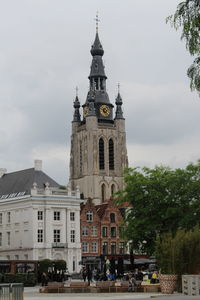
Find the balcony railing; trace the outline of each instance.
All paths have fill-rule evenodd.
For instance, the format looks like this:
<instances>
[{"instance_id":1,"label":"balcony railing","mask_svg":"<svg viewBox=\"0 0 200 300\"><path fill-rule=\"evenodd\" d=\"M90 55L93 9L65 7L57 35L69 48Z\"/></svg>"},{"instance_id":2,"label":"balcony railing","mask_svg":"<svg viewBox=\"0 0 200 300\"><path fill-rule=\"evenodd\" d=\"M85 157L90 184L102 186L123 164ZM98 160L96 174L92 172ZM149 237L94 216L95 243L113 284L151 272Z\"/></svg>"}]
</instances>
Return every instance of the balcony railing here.
<instances>
[{"instance_id":1,"label":"balcony railing","mask_svg":"<svg viewBox=\"0 0 200 300\"><path fill-rule=\"evenodd\" d=\"M52 243L52 248L67 248L67 243L62 243L58 242L56 243Z\"/></svg>"}]
</instances>

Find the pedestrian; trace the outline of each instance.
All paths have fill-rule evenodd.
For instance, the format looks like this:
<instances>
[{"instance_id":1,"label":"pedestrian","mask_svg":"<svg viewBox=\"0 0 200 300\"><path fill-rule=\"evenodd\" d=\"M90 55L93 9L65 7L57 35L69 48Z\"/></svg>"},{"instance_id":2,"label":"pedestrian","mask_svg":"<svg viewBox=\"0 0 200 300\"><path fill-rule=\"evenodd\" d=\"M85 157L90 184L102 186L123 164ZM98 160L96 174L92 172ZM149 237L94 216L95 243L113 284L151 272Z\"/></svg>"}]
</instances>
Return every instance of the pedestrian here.
<instances>
[{"instance_id":1,"label":"pedestrian","mask_svg":"<svg viewBox=\"0 0 200 300\"><path fill-rule=\"evenodd\" d=\"M129 275L129 279L128 292L134 292L137 286L137 283L135 278L130 274Z\"/></svg>"},{"instance_id":2,"label":"pedestrian","mask_svg":"<svg viewBox=\"0 0 200 300\"><path fill-rule=\"evenodd\" d=\"M83 267L82 272L82 277L85 283L87 276L87 272L85 267Z\"/></svg>"},{"instance_id":3,"label":"pedestrian","mask_svg":"<svg viewBox=\"0 0 200 300\"><path fill-rule=\"evenodd\" d=\"M153 284L157 283L158 277L157 273L158 272L154 271L151 278L151 282L149 282Z\"/></svg>"},{"instance_id":4,"label":"pedestrian","mask_svg":"<svg viewBox=\"0 0 200 300\"><path fill-rule=\"evenodd\" d=\"M41 278L41 280L42 286L46 286L48 284L48 280L47 276L45 272L43 272Z\"/></svg>"},{"instance_id":5,"label":"pedestrian","mask_svg":"<svg viewBox=\"0 0 200 300\"><path fill-rule=\"evenodd\" d=\"M88 282L88 284L89 286L92 279L92 271L91 271L89 266L88 265L87 270L86 274L88 275L86 275Z\"/></svg>"}]
</instances>

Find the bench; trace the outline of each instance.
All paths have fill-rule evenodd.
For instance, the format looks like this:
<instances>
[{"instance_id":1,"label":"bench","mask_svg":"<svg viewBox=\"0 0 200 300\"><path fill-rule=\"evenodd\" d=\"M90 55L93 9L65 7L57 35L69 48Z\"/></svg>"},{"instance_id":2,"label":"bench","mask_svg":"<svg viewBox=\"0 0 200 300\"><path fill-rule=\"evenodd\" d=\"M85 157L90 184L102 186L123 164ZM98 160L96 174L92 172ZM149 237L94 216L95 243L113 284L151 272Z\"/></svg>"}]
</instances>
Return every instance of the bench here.
<instances>
[{"instance_id":1,"label":"bench","mask_svg":"<svg viewBox=\"0 0 200 300\"><path fill-rule=\"evenodd\" d=\"M142 283L141 286L142 287L144 292L159 292L160 290L160 285L159 283L155 284L150 284Z\"/></svg>"},{"instance_id":2,"label":"bench","mask_svg":"<svg viewBox=\"0 0 200 300\"><path fill-rule=\"evenodd\" d=\"M80 282L82 281L79 282L71 281L69 285L71 287L88 287L88 282Z\"/></svg>"}]
</instances>

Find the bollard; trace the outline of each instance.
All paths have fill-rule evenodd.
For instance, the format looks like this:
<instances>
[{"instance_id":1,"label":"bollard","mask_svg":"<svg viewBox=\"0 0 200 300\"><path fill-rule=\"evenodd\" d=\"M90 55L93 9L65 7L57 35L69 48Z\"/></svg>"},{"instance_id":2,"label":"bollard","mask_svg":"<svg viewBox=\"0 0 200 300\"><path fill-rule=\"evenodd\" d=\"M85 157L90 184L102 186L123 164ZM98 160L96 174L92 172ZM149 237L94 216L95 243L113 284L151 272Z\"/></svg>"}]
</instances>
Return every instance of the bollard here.
<instances>
[{"instance_id":1,"label":"bollard","mask_svg":"<svg viewBox=\"0 0 200 300\"><path fill-rule=\"evenodd\" d=\"M0 284L0 300L10 300L10 284Z\"/></svg>"},{"instance_id":2,"label":"bollard","mask_svg":"<svg viewBox=\"0 0 200 300\"><path fill-rule=\"evenodd\" d=\"M23 284L19 283L15 283L11 284L11 289L10 289L12 294L10 295L12 295L11 299L14 300L23 300L24 298L24 288Z\"/></svg>"}]
</instances>

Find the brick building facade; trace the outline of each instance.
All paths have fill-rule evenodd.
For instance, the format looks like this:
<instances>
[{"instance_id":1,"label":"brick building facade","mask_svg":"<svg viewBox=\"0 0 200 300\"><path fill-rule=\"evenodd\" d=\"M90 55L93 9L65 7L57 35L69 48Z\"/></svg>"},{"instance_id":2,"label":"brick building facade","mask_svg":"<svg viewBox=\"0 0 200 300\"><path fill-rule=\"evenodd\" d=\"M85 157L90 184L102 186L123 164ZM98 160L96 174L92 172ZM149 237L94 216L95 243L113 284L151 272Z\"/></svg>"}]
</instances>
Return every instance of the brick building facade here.
<instances>
[{"instance_id":1,"label":"brick building facade","mask_svg":"<svg viewBox=\"0 0 200 300\"><path fill-rule=\"evenodd\" d=\"M122 216L123 210L118 208L111 200L99 205L94 204L91 199L88 199L84 205L83 203L81 207L80 224L81 224L80 229L82 248L82 265L90 265L91 269L96 268L102 269L104 264L108 260L115 259L116 263L120 259L126 259L130 256L126 252L125 241L123 238L123 218Z\"/></svg>"}]
</instances>

